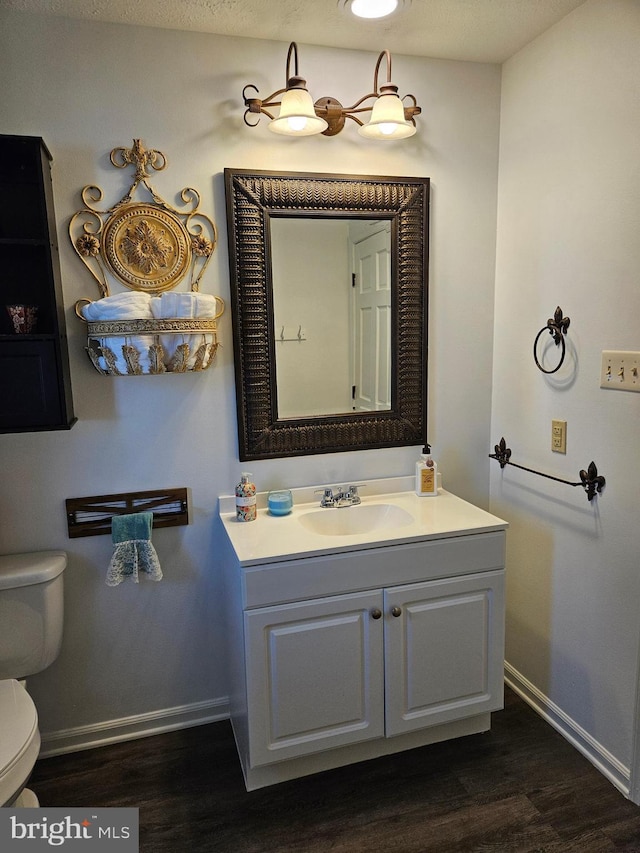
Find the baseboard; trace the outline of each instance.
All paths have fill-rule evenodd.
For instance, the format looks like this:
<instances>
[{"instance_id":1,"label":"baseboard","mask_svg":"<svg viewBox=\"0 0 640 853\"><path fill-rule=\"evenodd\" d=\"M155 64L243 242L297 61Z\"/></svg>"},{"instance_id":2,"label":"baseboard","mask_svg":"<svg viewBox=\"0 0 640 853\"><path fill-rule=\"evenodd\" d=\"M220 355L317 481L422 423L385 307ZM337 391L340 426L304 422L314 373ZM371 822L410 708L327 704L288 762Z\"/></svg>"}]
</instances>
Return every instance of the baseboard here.
<instances>
[{"instance_id":1,"label":"baseboard","mask_svg":"<svg viewBox=\"0 0 640 853\"><path fill-rule=\"evenodd\" d=\"M227 697L205 701L132 716L48 733L41 733L42 744L39 757L44 758L93 748L122 741L131 740L176 730L229 719L229 702ZM619 790L626 796L630 798L630 770L620 762L585 730L505 660L505 683L582 754Z\"/></svg>"},{"instance_id":2,"label":"baseboard","mask_svg":"<svg viewBox=\"0 0 640 853\"><path fill-rule=\"evenodd\" d=\"M194 703L94 724L41 734L42 744L39 758L44 758L93 748L122 741L137 739L162 733L223 720L229 718L229 702L227 697Z\"/></svg>"},{"instance_id":3,"label":"baseboard","mask_svg":"<svg viewBox=\"0 0 640 853\"><path fill-rule=\"evenodd\" d=\"M611 783L627 797L630 798L630 770L617 759L576 722L505 660L505 683L512 689L544 719L595 766Z\"/></svg>"}]
</instances>

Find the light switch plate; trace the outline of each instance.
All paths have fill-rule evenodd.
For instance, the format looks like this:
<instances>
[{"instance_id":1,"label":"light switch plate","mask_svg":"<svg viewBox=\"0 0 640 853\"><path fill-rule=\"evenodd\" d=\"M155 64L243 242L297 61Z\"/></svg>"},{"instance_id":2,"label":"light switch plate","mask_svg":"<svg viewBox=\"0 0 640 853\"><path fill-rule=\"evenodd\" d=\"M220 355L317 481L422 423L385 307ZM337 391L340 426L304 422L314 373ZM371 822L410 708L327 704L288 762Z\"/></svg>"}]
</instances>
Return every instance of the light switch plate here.
<instances>
[{"instance_id":1,"label":"light switch plate","mask_svg":"<svg viewBox=\"0 0 640 853\"><path fill-rule=\"evenodd\" d=\"M602 388L640 392L640 352L628 351L602 351L600 386Z\"/></svg>"}]
</instances>

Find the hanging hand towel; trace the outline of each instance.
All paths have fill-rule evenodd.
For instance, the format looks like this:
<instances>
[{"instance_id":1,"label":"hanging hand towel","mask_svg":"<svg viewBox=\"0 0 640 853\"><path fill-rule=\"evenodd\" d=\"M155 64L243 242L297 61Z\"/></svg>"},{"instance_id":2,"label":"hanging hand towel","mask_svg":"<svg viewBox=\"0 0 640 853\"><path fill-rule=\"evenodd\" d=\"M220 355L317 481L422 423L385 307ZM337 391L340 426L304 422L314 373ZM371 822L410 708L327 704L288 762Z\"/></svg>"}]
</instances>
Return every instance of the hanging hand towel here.
<instances>
[{"instance_id":1,"label":"hanging hand towel","mask_svg":"<svg viewBox=\"0 0 640 853\"><path fill-rule=\"evenodd\" d=\"M115 547L107 573L106 584L110 586L117 586L126 578L138 583L138 571L146 572L151 580L160 581L163 576L157 554L151 542L151 533L153 518L153 512L142 512L133 514L119 515L112 517L112 541Z\"/></svg>"}]
</instances>

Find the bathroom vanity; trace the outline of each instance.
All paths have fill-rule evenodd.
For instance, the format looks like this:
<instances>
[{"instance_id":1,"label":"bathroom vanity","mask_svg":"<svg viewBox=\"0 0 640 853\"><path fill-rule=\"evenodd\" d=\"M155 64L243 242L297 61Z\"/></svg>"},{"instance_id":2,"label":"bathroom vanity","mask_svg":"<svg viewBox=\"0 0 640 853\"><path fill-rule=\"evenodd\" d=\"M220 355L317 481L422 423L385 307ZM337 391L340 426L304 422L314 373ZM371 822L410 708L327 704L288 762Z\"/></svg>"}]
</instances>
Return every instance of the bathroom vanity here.
<instances>
[{"instance_id":1,"label":"bathroom vanity","mask_svg":"<svg viewBox=\"0 0 640 853\"><path fill-rule=\"evenodd\" d=\"M258 520L248 523L236 522L232 497L220 497L220 516L226 536L224 557L229 643L230 714L248 790L351 763L489 729L491 712L503 706L505 532L507 523L441 489L437 497L419 498L412 491L413 477L365 482L360 506L321 508L313 489L295 489L293 513L277 518L266 509L266 494L259 495Z\"/></svg>"}]
</instances>

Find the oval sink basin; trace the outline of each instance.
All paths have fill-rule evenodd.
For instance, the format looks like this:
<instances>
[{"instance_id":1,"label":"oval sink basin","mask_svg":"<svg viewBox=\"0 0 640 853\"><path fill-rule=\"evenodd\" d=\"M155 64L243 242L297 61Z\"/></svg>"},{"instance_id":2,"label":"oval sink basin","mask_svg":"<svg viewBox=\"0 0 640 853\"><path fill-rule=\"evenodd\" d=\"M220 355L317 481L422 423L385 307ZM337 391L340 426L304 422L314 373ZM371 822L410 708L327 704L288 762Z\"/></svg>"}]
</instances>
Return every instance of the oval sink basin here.
<instances>
[{"instance_id":1,"label":"oval sink basin","mask_svg":"<svg viewBox=\"0 0 640 853\"><path fill-rule=\"evenodd\" d=\"M355 535L377 530L404 526L411 524L414 520L410 513L394 504L361 504L356 506L337 508L325 508L300 515L298 519L301 525L313 533L329 536L338 536Z\"/></svg>"}]
</instances>

